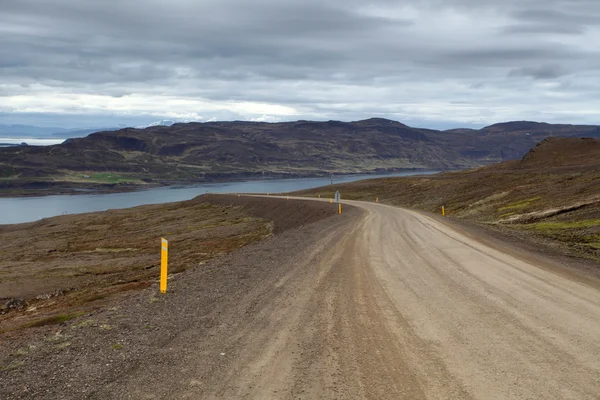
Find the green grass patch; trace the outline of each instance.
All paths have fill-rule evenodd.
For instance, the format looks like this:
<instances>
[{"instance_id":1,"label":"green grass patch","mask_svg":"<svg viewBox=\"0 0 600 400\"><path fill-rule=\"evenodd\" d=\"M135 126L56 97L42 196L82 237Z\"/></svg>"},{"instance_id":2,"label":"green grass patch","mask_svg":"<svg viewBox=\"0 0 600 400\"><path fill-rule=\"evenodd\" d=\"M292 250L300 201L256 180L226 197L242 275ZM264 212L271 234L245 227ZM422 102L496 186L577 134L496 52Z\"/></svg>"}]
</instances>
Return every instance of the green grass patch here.
<instances>
[{"instance_id":1,"label":"green grass patch","mask_svg":"<svg viewBox=\"0 0 600 400\"><path fill-rule=\"evenodd\" d=\"M120 183L137 181L137 178L111 173L97 173L90 175L89 179L93 181L99 182L112 183Z\"/></svg>"},{"instance_id":2,"label":"green grass patch","mask_svg":"<svg viewBox=\"0 0 600 400\"><path fill-rule=\"evenodd\" d=\"M503 212L501 211L516 210L521 209L526 207L530 205L533 202L541 199L541 197L534 197L529 199L523 200L517 202L511 203L505 206L498 208L498 211Z\"/></svg>"},{"instance_id":3,"label":"green grass patch","mask_svg":"<svg viewBox=\"0 0 600 400\"><path fill-rule=\"evenodd\" d=\"M543 231L550 230L573 229L581 229L593 227L600 226L600 219L591 219L587 220L568 222L559 221L547 222L543 222L532 224L532 227L537 230Z\"/></svg>"},{"instance_id":4,"label":"green grass patch","mask_svg":"<svg viewBox=\"0 0 600 400\"><path fill-rule=\"evenodd\" d=\"M122 344L113 344L112 347L113 350L120 350L124 348L124 345Z\"/></svg>"},{"instance_id":5,"label":"green grass patch","mask_svg":"<svg viewBox=\"0 0 600 400\"><path fill-rule=\"evenodd\" d=\"M83 315L86 313L82 312L76 312L69 314L61 314L36 320L23 325L23 328L39 327L43 326L60 324Z\"/></svg>"}]
</instances>

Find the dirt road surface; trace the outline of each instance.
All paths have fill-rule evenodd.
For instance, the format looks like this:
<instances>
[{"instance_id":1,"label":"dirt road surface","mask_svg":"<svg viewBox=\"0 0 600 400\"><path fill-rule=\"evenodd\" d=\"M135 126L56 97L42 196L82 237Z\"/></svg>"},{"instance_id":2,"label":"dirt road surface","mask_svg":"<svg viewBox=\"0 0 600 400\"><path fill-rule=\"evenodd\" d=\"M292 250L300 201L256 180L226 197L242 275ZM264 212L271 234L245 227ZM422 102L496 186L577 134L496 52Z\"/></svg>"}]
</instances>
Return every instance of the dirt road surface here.
<instances>
[{"instance_id":1,"label":"dirt road surface","mask_svg":"<svg viewBox=\"0 0 600 400\"><path fill-rule=\"evenodd\" d=\"M91 378L82 373L80 382L60 393L67 397L116 398L267 399L600 399L600 293L598 285L562 274L488 246L431 217L416 212L379 204L350 202L355 208L345 213L243 249L226 261L232 266L245 263L252 284L229 296L207 314L193 313L196 296L188 294L192 286L176 286L174 295L185 301L186 325L181 325L181 316L171 319L173 333L158 346L148 346L123 360L128 367L111 374L98 375L84 394L75 389ZM198 321L208 318L214 322L200 326Z\"/></svg>"}]
</instances>

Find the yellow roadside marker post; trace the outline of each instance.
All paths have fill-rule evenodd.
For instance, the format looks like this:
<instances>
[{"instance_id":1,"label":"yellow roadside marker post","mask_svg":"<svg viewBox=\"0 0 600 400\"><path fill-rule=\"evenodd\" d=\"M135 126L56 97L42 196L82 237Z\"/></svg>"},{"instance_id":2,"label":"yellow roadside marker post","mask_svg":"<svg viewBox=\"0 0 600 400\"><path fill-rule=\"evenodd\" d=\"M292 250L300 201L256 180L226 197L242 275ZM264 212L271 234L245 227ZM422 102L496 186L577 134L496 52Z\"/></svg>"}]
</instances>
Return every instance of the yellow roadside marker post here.
<instances>
[{"instance_id":1,"label":"yellow roadside marker post","mask_svg":"<svg viewBox=\"0 0 600 400\"><path fill-rule=\"evenodd\" d=\"M376 203L379 203L379 199L380 198L376 197Z\"/></svg>"},{"instance_id":2,"label":"yellow roadside marker post","mask_svg":"<svg viewBox=\"0 0 600 400\"><path fill-rule=\"evenodd\" d=\"M160 293L166 293L167 289L168 264L168 242L165 238L161 238L161 261L160 284Z\"/></svg>"},{"instance_id":3,"label":"yellow roadside marker post","mask_svg":"<svg viewBox=\"0 0 600 400\"><path fill-rule=\"evenodd\" d=\"M446 207L442 206L442 216L445 216L445 208Z\"/></svg>"},{"instance_id":4,"label":"yellow roadside marker post","mask_svg":"<svg viewBox=\"0 0 600 400\"><path fill-rule=\"evenodd\" d=\"M333 199L332 198L328 199L330 200L330 204L334 203L333 202Z\"/></svg>"},{"instance_id":5,"label":"yellow roadside marker post","mask_svg":"<svg viewBox=\"0 0 600 400\"><path fill-rule=\"evenodd\" d=\"M340 202L338 205L338 214L342 214L342 205Z\"/></svg>"}]
</instances>

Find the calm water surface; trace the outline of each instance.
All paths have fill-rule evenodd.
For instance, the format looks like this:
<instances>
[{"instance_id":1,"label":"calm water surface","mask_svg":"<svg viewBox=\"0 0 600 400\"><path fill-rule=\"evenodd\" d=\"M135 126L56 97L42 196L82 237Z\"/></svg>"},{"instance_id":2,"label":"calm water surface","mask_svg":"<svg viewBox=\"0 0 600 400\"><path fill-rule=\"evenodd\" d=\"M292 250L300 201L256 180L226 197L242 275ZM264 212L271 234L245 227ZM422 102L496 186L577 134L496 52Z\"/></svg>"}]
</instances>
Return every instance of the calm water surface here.
<instances>
[{"instance_id":1,"label":"calm water surface","mask_svg":"<svg viewBox=\"0 0 600 400\"><path fill-rule=\"evenodd\" d=\"M233 182L211 183L188 186L171 186L125 193L103 194L63 195L23 198L0 198L0 224L11 224L35 221L44 218L64 214L71 214L125 208L148 204L155 204L187 200L206 193L277 193L294 191L322 186L330 184L330 178L304 178L300 179L266 180L240 182ZM430 174L435 172L420 172L416 173L402 173L379 175L350 175L334 177L334 183L350 182L369 178L403 176L422 174Z\"/></svg>"}]
</instances>

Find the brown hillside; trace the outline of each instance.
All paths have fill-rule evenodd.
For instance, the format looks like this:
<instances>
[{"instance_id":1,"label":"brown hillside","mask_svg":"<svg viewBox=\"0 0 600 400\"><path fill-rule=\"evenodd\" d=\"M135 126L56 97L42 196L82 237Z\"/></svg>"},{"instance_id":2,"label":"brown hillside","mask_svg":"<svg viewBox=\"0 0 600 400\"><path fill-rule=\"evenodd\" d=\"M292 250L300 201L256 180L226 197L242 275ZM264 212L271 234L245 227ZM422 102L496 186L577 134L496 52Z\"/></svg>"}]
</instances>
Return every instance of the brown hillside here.
<instances>
[{"instance_id":1,"label":"brown hillside","mask_svg":"<svg viewBox=\"0 0 600 400\"><path fill-rule=\"evenodd\" d=\"M588 166L593 168L600 166L600 140L589 138L547 138L529 151L518 165L522 168L541 168L546 167L550 168L565 167L583 168Z\"/></svg>"},{"instance_id":2,"label":"brown hillside","mask_svg":"<svg viewBox=\"0 0 600 400\"><path fill-rule=\"evenodd\" d=\"M117 131L94 133L85 138L71 139L60 145L43 147L21 146L0 149L0 194L19 187L51 188L59 184L78 185L111 185L211 181L271 177L293 177L348 173L362 173L405 170L450 170L470 168L508 160L520 159L535 144L550 136L600 137L600 128L595 126L554 125L531 122L513 122L493 125L479 130L457 129L446 131L413 128L399 122L378 118L354 122L326 121L322 122L302 121L279 123L236 122L179 123L169 127L159 126L143 129L128 128Z\"/></svg>"},{"instance_id":3,"label":"brown hillside","mask_svg":"<svg viewBox=\"0 0 600 400\"><path fill-rule=\"evenodd\" d=\"M554 250L600 261L600 139L550 138L541 142L518 161L509 161L471 170L416 177L376 179L325 187L301 192L305 195L330 196L339 189L343 198L374 201L378 197L382 202L439 213L444 205L449 216L470 221L504 231L508 230L523 240L533 239Z\"/></svg>"}]
</instances>

